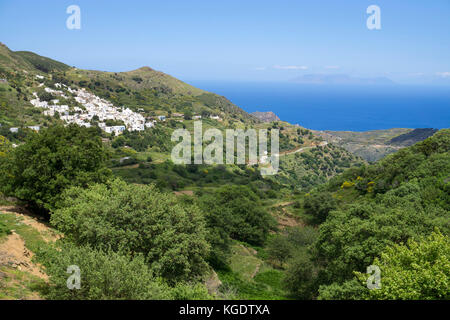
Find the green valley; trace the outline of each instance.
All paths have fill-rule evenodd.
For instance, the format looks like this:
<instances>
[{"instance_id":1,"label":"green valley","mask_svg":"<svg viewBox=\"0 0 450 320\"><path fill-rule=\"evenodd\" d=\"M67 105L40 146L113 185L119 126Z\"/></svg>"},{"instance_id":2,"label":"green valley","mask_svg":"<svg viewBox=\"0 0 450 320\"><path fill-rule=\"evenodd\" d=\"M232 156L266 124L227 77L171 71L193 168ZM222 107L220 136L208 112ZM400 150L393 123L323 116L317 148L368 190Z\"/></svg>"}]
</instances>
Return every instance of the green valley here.
<instances>
[{"instance_id":1,"label":"green valley","mask_svg":"<svg viewBox=\"0 0 450 320\"><path fill-rule=\"evenodd\" d=\"M129 72L106 72L78 69L30 52L12 52L3 43L0 47L0 246L0 298L11 299L99 300L126 299L202 300L213 299L275 300L290 299L447 299L450 276L449 252L450 170L450 130L392 129L366 133L315 131L279 120L272 113L265 123L222 96L196 88L162 72L145 67ZM279 132L279 172L272 176L261 175L261 162L251 163L246 153L245 164L175 164L170 154L177 142L170 139L176 129L185 129L193 136L195 121L202 121L202 130L252 129ZM377 264L387 276L381 291L373 292L366 288L366 267ZM81 290L68 290L67 285L67 266L75 265L84 271ZM417 266L426 262L433 274ZM415 279L408 279L408 270L414 270ZM404 288L414 291L415 295L404 295ZM396 282L396 273L401 275L402 287Z\"/></svg>"}]
</instances>

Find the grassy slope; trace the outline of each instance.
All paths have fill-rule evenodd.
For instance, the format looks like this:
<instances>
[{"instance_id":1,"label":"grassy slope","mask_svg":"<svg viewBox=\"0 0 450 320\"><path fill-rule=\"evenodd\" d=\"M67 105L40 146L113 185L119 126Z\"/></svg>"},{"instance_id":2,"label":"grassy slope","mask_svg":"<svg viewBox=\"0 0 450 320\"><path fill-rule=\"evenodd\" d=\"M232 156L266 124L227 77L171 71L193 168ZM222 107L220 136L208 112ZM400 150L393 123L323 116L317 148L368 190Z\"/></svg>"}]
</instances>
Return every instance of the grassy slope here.
<instances>
[{"instance_id":1,"label":"grassy slope","mask_svg":"<svg viewBox=\"0 0 450 320\"><path fill-rule=\"evenodd\" d=\"M223 286L221 290L224 292L230 292L233 298L237 299L252 300L279 300L286 299L286 293L282 287L282 282L284 275L284 271L275 269L265 262L260 252L264 248L258 248L258 251L241 243L236 242L232 248L232 254L230 260L230 271L219 271L218 274Z\"/></svg>"}]
</instances>

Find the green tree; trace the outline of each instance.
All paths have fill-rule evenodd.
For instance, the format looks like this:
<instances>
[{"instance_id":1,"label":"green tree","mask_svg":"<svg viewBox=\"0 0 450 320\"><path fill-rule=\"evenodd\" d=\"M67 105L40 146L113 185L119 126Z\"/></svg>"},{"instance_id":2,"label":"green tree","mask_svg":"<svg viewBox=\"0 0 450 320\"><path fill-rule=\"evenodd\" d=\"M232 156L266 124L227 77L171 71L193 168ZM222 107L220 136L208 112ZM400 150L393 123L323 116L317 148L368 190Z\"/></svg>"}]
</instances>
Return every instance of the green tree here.
<instances>
[{"instance_id":1,"label":"green tree","mask_svg":"<svg viewBox=\"0 0 450 320\"><path fill-rule=\"evenodd\" d=\"M354 272L365 272L367 267L388 247L405 243L410 239L418 239L429 234L437 227L445 234L449 234L450 228L448 216L450 205L448 173L450 169L449 142L450 130L441 130L432 137L411 147L405 148L373 165L355 170L350 170L320 189L334 191L339 200L338 209L331 211L325 222L320 225L319 237L314 247L313 259L320 267L320 299L344 299L361 298L361 284L354 280ZM346 181L362 180L367 180L370 187L364 195L340 189L339 185Z\"/></svg>"},{"instance_id":2,"label":"green tree","mask_svg":"<svg viewBox=\"0 0 450 320\"><path fill-rule=\"evenodd\" d=\"M192 120L193 115L191 111L190 110L186 110L184 114L184 119L187 120Z\"/></svg>"},{"instance_id":3,"label":"green tree","mask_svg":"<svg viewBox=\"0 0 450 320\"><path fill-rule=\"evenodd\" d=\"M318 284L317 279L319 269L317 265L313 263L307 249L303 247L296 250L293 256L288 263L288 267L286 271L286 275L283 281L283 285L292 297L305 300L314 298L316 296Z\"/></svg>"},{"instance_id":4,"label":"green tree","mask_svg":"<svg viewBox=\"0 0 450 320\"><path fill-rule=\"evenodd\" d=\"M267 248L268 258L271 260L279 263L281 268L287 260L292 257L293 248L293 244L289 240L289 238L283 235L275 235L269 242Z\"/></svg>"},{"instance_id":5,"label":"green tree","mask_svg":"<svg viewBox=\"0 0 450 320\"><path fill-rule=\"evenodd\" d=\"M366 290L370 293L366 298L371 299L406 300L446 300L450 299L450 238L438 232L434 232L431 236L420 241L415 241L410 239L406 245L400 244L389 247L382 253L380 257L374 260L373 265L379 266L381 273L381 289ZM357 273L358 278L365 284L367 280L368 274Z\"/></svg>"},{"instance_id":6,"label":"green tree","mask_svg":"<svg viewBox=\"0 0 450 320\"><path fill-rule=\"evenodd\" d=\"M224 229L232 239L243 241L251 244L260 245L264 243L271 228L275 226L275 221L266 210L262 207L261 202L257 195L247 186L241 186L234 185L223 187L214 192L211 197L203 198L202 207L206 213L210 225L216 225L220 228Z\"/></svg>"},{"instance_id":7,"label":"green tree","mask_svg":"<svg viewBox=\"0 0 450 320\"><path fill-rule=\"evenodd\" d=\"M42 101L46 101L48 102L56 98L50 93L48 92L43 92L38 95L40 100Z\"/></svg>"},{"instance_id":8,"label":"green tree","mask_svg":"<svg viewBox=\"0 0 450 320\"><path fill-rule=\"evenodd\" d=\"M106 168L107 152L103 146L100 138L93 129L83 128L75 125L66 126L54 126L37 133L30 133L24 143L7 154L5 161L2 161L2 168L9 173L0 177L0 183L5 194L14 196L46 210L54 210L62 192L67 188L73 186L80 186L85 187L91 183L105 181L110 174L110 170Z\"/></svg>"},{"instance_id":9,"label":"green tree","mask_svg":"<svg viewBox=\"0 0 450 320\"><path fill-rule=\"evenodd\" d=\"M114 300L129 299L133 300L158 299L171 299L170 288L159 279L155 277L145 262L144 256L137 256L133 258L108 250L104 251L87 247L78 247L69 243L61 243L54 246L47 246L40 249L37 254L36 258L45 268L46 273L49 277L49 286L44 292L44 297L48 299L65 300ZM66 272L69 266L78 266L80 273L80 289L69 290L66 283L70 275Z\"/></svg>"},{"instance_id":10,"label":"green tree","mask_svg":"<svg viewBox=\"0 0 450 320\"><path fill-rule=\"evenodd\" d=\"M192 280L202 276L207 269L207 265L205 261L209 251L209 246L205 238L206 234L205 225L202 214L196 206L183 204L173 195L159 192L154 186L128 184L121 180L117 179L104 184L95 184L86 189L76 187L66 190L62 197L61 206L51 217L51 223L64 233L65 237L80 245L90 245L96 248L110 248L115 251L124 251L132 255L142 253L154 273L171 281Z\"/></svg>"},{"instance_id":11,"label":"green tree","mask_svg":"<svg viewBox=\"0 0 450 320\"><path fill-rule=\"evenodd\" d=\"M313 193L306 195L303 206L305 213L311 215L313 223L319 224L325 221L329 213L336 208L337 204L335 200L330 193L326 192L316 192L318 193Z\"/></svg>"}]
</instances>

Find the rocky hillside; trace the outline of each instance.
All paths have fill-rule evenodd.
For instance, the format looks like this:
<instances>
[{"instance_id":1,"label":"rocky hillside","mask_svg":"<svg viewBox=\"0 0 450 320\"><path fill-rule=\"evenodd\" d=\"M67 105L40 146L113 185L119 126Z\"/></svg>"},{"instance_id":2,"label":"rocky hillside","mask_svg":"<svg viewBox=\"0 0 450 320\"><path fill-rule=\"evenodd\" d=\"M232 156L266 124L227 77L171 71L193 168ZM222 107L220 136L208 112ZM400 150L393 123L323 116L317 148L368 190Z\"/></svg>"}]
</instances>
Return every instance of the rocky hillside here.
<instances>
[{"instance_id":1,"label":"rocky hillside","mask_svg":"<svg viewBox=\"0 0 450 320\"><path fill-rule=\"evenodd\" d=\"M395 129L377 130L362 132L340 131L313 131L326 141L342 147L348 151L368 161L376 161L384 157L389 154L393 153L404 147L412 145L418 142L422 141L431 136L438 130L434 129L419 129L393 128Z\"/></svg>"},{"instance_id":2,"label":"rocky hillside","mask_svg":"<svg viewBox=\"0 0 450 320\"><path fill-rule=\"evenodd\" d=\"M440 131L438 129L426 128L418 128L420 129L415 129L407 133L398 136L394 138L389 141L389 144L399 146L410 146L416 143L424 140L429 137L433 135L438 131Z\"/></svg>"},{"instance_id":3,"label":"rocky hillside","mask_svg":"<svg viewBox=\"0 0 450 320\"><path fill-rule=\"evenodd\" d=\"M263 122L269 122L280 121L280 119L276 114L271 111L265 112L261 112L257 111L250 114Z\"/></svg>"}]
</instances>

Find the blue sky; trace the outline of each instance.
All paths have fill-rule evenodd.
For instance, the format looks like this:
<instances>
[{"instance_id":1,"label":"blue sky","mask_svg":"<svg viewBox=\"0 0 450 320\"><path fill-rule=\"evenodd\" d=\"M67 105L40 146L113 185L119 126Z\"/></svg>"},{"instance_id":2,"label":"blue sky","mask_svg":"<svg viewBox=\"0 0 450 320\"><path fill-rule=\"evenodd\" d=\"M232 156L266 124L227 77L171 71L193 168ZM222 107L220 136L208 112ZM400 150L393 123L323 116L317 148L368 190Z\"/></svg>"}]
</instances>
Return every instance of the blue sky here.
<instances>
[{"instance_id":1,"label":"blue sky","mask_svg":"<svg viewBox=\"0 0 450 320\"><path fill-rule=\"evenodd\" d=\"M400 82L424 82L438 79L450 81L450 0L444 0L328 0L300 1L228 0L224 1L182 0L153 1L59 0L0 0L0 40L13 50L29 50L81 68L111 71L124 71L149 66L185 80L258 80L285 81L304 74L319 73L342 73L363 77L385 76ZM81 8L81 30L66 29L66 7L74 4ZM367 7L374 4L381 8L381 30L370 30L366 27Z\"/></svg>"}]
</instances>

